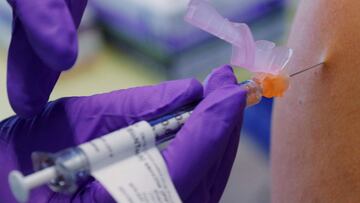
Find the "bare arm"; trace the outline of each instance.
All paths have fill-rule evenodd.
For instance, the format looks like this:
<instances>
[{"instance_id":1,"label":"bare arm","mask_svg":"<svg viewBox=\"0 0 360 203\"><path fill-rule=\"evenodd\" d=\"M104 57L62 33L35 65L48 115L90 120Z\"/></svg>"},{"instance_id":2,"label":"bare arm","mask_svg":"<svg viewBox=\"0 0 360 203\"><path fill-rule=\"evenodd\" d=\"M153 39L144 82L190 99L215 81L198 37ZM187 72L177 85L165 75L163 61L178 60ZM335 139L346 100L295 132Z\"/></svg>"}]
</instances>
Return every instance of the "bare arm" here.
<instances>
[{"instance_id":1,"label":"bare arm","mask_svg":"<svg viewBox=\"0 0 360 203\"><path fill-rule=\"evenodd\" d=\"M295 50L295 57L289 67L291 72L298 71L300 67L305 67L321 61L323 56L326 65L321 68L310 70L292 79L291 88L284 98L278 100L275 105L273 121L272 160L272 199L273 203L284 202L360 202L360 0L303 0L300 5L289 40L289 46Z\"/></svg>"}]
</instances>

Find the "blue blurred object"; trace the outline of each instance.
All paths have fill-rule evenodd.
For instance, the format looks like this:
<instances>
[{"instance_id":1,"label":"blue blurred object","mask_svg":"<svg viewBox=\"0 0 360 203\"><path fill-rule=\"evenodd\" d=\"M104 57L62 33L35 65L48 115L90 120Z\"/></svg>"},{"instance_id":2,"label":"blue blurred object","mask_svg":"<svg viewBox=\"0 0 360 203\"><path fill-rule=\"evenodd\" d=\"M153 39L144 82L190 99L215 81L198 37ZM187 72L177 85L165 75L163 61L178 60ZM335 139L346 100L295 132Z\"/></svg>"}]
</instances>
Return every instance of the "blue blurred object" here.
<instances>
[{"instance_id":1,"label":"blue blurred object","mask_svg":"<svg viewBox=\"0 0 360 203\"><path fill-rule=\"evenodd\" d=\"M271 118L273 99L263 98L259 104L245 110L243 125L242 131L256 142L267 156L269 158L270 146L270 140Z\"/></svg>"}]
</instances>

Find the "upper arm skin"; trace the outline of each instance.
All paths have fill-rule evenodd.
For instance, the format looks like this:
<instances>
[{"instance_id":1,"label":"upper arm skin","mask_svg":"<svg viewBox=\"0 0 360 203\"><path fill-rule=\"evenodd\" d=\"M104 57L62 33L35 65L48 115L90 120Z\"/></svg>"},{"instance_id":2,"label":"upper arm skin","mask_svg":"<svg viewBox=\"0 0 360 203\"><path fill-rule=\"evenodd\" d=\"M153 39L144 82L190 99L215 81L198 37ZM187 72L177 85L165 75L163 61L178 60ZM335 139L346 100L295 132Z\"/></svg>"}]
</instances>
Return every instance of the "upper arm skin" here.
<instances>
[{"instance_id":1,"label":"upper arm skin","mask_svg":"<svg viewBox=\"0 0 360 203\"><path fill-rule=\"evenodd\" d=\"M274 108L272 136L272 202L360 202L360 0L302 0L289 39L288 46L294 49L294 57L289 66L289 72L293 73L303 68L325 60L325 65L300 74L291 79L290 88L283 98L277 100Z\"/></svg>"}]
</instances>

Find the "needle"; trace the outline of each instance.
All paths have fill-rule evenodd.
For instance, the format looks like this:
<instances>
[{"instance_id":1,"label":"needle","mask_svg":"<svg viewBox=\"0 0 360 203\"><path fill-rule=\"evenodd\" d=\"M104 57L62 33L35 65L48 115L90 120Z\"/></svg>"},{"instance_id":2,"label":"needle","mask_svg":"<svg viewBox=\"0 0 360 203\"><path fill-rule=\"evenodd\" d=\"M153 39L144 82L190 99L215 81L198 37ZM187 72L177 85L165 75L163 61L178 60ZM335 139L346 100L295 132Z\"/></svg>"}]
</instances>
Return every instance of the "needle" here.
<instances>
[{"instance_id":1,"label":"needle","mask_svg":"<svg viewBox=\"0 0 360 203\"><path fill-rule=\"evenodd\" d=\"M299 71L294 73L290 74L290 77L292 77L299 74L309 70L317 67L324 64L324 62L322 62L317 64L316 64L312 66Z\"/></svg>"}]
</instances>

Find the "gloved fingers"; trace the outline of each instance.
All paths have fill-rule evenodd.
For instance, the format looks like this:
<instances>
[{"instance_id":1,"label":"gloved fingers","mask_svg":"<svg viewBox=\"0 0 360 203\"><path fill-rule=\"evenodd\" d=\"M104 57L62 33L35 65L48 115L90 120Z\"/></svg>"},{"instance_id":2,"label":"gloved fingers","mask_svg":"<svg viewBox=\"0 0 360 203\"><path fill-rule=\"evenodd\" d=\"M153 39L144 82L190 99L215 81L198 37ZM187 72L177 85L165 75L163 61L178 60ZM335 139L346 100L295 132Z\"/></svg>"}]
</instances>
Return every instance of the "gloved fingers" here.
<instances>
[{"instance_id":1,"label":"gloved fingers","mask_svg":"<svg viewBox=\"0 0 360 203\"><path fill-rule=\"evenodd\" d=\"M242 122L238 122L237 126L231 134L229 141L227 144L225 153L223 155L219 155L220 158L216 162L209 172L209 175L205 177L203 181L207 186L208 191L212 191L208 194L211 194L210 202L218 202L218 199L221 197L222 193L228 179L229 174L231 170L232 164L235 157L238 144L241 126ZM213 91L222 86L229 84L237 84L237 80L235 76L231 67L227 65L216 69L206 78L205 83L205 95L209 94ZM218 181L219 184L216 190L212 188L215 183L216 185ZM242 112L236 120L242 121ZM221 180L218 180L220 175ZM235 155L233 152L235 149ZM213 201L216 199L217 201Z\"/></svg>"},{"instance_id":2,"label":"gloved fingers","mask_svg":"<svg viewBox=\"0 0 360 203\"><path fill-rule=\"evenodd\" d=\"M76 28L79 24L87 2L87 0L79 0L75 1L67 0L67 3L63 0L34 0L30 1L26 0L14 0L10 2L14 10L14 29L16 30L21 25L25 31L26 37L35 52L44 63L54 70L59 71L69 69L75 62L78 50L78 42ZM13 36L17 42L17 35ZM19 52L18 54L28 54Z\"/></svg>"},{"instance_id":3,"label":"gloved fingers","mask_svg":"<svg viewBox=\"0 0 360 203\"><path fill-rule=\"evenodd\" d=\"M210 172L211 178L206 178L212 182L208 182L208 185L211 197L210 196L211 201L209 202L215 202L213 203L219 202L220 199L223 193L230 175L233 164L236 156L239 143L240 139L240 132L242 123L240 122L239 122L234 130L231 134L231 137L225 152L223 156L219 161L217 165L218 166L213 168L217 171L213 171L213 174L211 173ZM240 121L243 118L239 118Z\"/></svg>"},{"instance_id":4,"label":"gloved fingers","mask_svg":"<svg viewBox=\"0 0 360 203\"><path fill-rule=\"evenodd\" d=\"M204 82L204 94L205 96L209 94L218 88L228 84L237 84L237 80L234 74L232 67L228 65L223 65L213 70L207 77Z\"/></svg>"},{"instance_id":5,"label":"gloved fingers","mask_svg":"<svg viewBox=\"0 0 360 203\"><path fill-rule=\"evenodd\" d=\"M209 189L208 191L208 186L205 182L207 181L202 181L192 192L187 199L183 199L183 202L188 203L208 203L212 200L210 199L211 197Z\"/></svg>"},{"instance_id":6,"label":"gloved fingers","mask_svg":"<svg viewBox=\"0 0 360 203\"><path fill-rule=\"evenodd\" d=\"M233 160L235 154L231 154L232 151L237 150L239 139L239 133L241 126L241 121L238 125L239 129L235 128L233 133L231 133L231 137L228 144L227 143L226 151L222 157L221 157L210 171L208 175L203 182L206 186L211 195L211 197L209 201L213 202L217 202L221 196L226 184L232 166ZM228 65L223 66L218 68L212 71L212 73L206 78L205 83L205 95L209 94L213 91L222 86L229 84L237 84L237 80L234 74L232 67ZM216 189L220 191L215 191L215 189L211 189L216 182L220 182ZM220 177L222 174L222 180L218 180L219 176L218 173L220 173ZM242 120L242 117L236 120ZM239 116L243 116L240 113ZM223 182L224 184L219 185ZM221 165L224 164L224 166Z\"/></svg>"},{"instance_id":7,"label":"gloved fingers","mask_svg":"<svg viewBox=\"0 0 360 203\"><path fill-rule=\"evenodd\" d=\"M7 89L10 103L14 111L21 117L31 117L38 113L43 109L47 102L50 94L60 74L60 71L70 68L76 60L77 54L77 40L76 27L78 27L86 5L87 0L70 1L56 0L36 0L32 1L22 0L11 0L9 2L14 11L14 24L8 59L7 84Z\"/></svg>"},{"instance_id":8,"label":"gloved fingers","mask_svg":"<svg viewBox=\"0 0 360 203\"><path fill-rule=\"evenodd\" d=\"M243 114L242 112L237 115L239 116L236 120L240 121L234 125L236 126L230 134L230 138L226 146L226 150L222 156L219 152L219 158L214 165L210 170L207 176L204 176L204 178L200 185L203 189L202 195L199 196L200 192L198 188L195 190L198 191L195 195L190 195L190 198L207 198L206 202L219 202L224 190L236 155L237 147L239 143L241 124ZM237 84L236 78L231 67L227 65L216 69L206 78L205 83L205 95L207 95L214 91L218 88L230 84Z\"/></svg>"},{"instance_id":9,"label":"gloved fingers","mask_svg":"<svg viewBox=\"0 0 360 203\"><path fill-rule=\"evenodd\" d=\"M231 134L239 121L239 117L242 113L246 102L246 92L240 87L236 85L226 85L215 90L204 99L193 112L191 116L179 132L176 137L163 152L163 155L168 167L170 175L178 192L183 199L187 199L192 192L204 179L209 174L210 170L223 155L231 138Z\"/></svg>"},{"instance_id":10,"label":"gloved fingers","mask_svg":"<svg viewBox=\"0 0 360 203\"><path fill-rule=\"evenodd\" d=\"M8 97L11 105L16 114L24 118L32 117L41 111L45 106L60 74L60 71L55 71L47 66L43 62L32 50L32 48L26 37L25 32L21 26L14 28L13 35L9 49L8 57L7 78L7 87Z\"/></svg>"},{"instance_id":11,"label":"gloved fingers","mask_svg":"<svg viewBox=\"0 0 360 203\"><path fill-rule=\"evenodd\" d=\"M204 83L205 83L205 87L204 91L206 97L208 95L217 89L221 88L221 87L229 85L236 85L237 81L235 76L231 67L227 65L220 67L213 70L206 79ZM203 183L207 182L208 191L210 188L209 180L203 180ZM218 160L216 162L218 163L222 160ZM166 150L163 152L166 153ZM212 175L215 176L215 174ZM215 163L214 166L216 165Z\"/></svg>"},{"instance_id":12,"label":"gloved fingers","mask_svg":"<svg viewBox=\"0 0 360 203\"><path fill-rule=\"evenodd\" d=\"M66 111L72 116L69 116L69 122L75 124L75 134L81 136L81 140L85 141L129 125L141 120L148 120L153 119L161 115L172 112L188 104L201 99L203 94L203 89L201 83L194 79L179 80L166 82L157 85L133 88L111 92L112 93L101 94L88 97L74 98L66 100Z\"/></svg>"}]
</instances>

